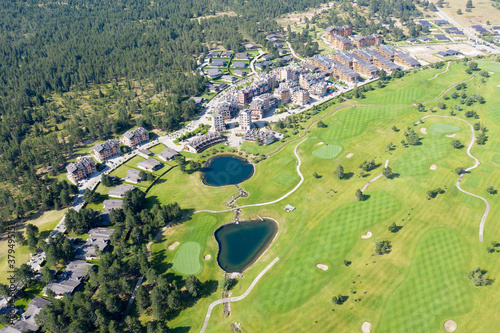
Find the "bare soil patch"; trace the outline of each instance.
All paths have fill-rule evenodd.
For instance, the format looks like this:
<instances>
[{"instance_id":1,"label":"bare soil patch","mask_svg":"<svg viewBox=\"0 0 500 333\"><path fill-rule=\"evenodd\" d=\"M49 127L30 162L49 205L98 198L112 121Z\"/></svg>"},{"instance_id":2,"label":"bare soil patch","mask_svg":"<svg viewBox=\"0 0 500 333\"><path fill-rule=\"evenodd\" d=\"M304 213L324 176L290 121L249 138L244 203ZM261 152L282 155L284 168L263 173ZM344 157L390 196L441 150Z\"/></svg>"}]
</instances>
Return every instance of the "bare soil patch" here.
<instances>
[{"instance_id":1,"label":"bare soil patch","mask_svg":"<svg viewBox=\"0 0 500 333\"><path fill-rule=\"evenodd\" d=\"M169 246L168 245L168 250L174 250L180 243L177 241L175 242Z\"/></svg>"},{"instance_id":2,"label":"bare soil patch","mask_svg":"<svg viewBox=\"0 0 500 333\"><path fill-rule=\"evenodd\" d=\"M451 320L447 320L444 325L444 330L445 328L446 332L454 332L457 328L457 323L455 321Z\"/></svg>"},{"instance_id":3,"label":"bare soil patch","mask_svg":"<svg viewBox=\"0 0 500 333\"><path fill-rule=\"evenodd\" d=\"M365 235L361 235L362 240L363 239L367 239L371 237L372 235L372 234L369 230Z\"/></svg>"}]
</instances>

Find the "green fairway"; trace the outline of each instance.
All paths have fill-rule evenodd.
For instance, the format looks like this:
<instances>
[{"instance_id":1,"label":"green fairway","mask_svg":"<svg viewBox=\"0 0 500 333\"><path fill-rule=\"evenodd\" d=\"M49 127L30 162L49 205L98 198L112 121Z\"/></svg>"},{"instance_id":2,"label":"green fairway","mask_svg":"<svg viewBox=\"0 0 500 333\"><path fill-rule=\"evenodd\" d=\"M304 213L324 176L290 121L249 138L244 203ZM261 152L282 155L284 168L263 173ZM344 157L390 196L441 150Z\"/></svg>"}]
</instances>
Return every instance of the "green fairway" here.
<instances>
[{"instance_id":1,"label":"green fairway","mask_svg":"<svg viewBox=\"0 0 500 333\"><path fill-rule=\"evenodd\" d=\"M193 242L186 242L188 243L181 244L176 253L173 260L173 270L183 275L199 274L201 270L200 255L201 247L199 243Z\"/></svg>"},{"instance_id":2,"label":"green fairway","mask_svg":"<svg viewBox=\"0 0 500 333\"><path fill-rule=\"evenodd\" d=\"M486 188L490 186L500 190L500 96L500 75L493 75L482 83L480 75L468 80L464 92L469 96L480 94L485 100L484 104L475 103L461 111L456 111L454 117L485 126L487 138L485 145L473 145L470 153L482 163L465 175L461 183L462 189L485 197L492 206L486 221L483 244L478 241L479 224L486 205L479 199L461 192L455 186L458 178L455 168L473 166L475 161L467 155L467 147L471 139L471 129L466 123L450 118L427 117L422 124L413 125L426 115L449 116L455 102L450 98L438 97L442 90L472 76L466 73L464 63L452 63L450 71L428 81L443 68L412 71L401 80L390 80L386 87L365 92L365 98L345 102L350 106L333 113L338 104L301 124L307 130L299 133L298 138L273 155L256 164L254 177L240 184L250 195L235 202L239 206L262 203L278 199L293 189L300 181L294 149L303 138L308 138L296 149L301 161L300 170L304 177L303 184L283 200L270 205L242 208L240 218L272 217L280 226L276 239L263 256L238 281L231 296L242 295L257 275L275 258L280 259L263 277L243 301L231 303L231 317L221 316L222 306L215 306L206 332L227 332L235 321L241 324L242 332L359 332L363 322L371 322L373 332L444 332L443 325L448 318L457 321L459 332L495 332L500 323L497 300L500 295L500 285L495 281L491 286L475 287L466 275L477 266L488 271L487 276L493 279L500 278L499 252L487 253L486 248L500 240L500 228L496 222L500 217L500 195L487 194ZM197 275L202 281L219 280L223 273L216 263L217 245L213 236L214 229L235 217L232 212L222 214L200 213L165 231L163 238L152 246L153 260L158 271ZM183 174L177 168L161 183L152 187L147 200L164 203L178 200L184 209L224 209L223 203L236 193L234 187L208 188L200 186L197 174ZM169 322L170 328L192 332L200 331L209 304L220 298L220 289L183 311ZM386 159L394 173L393 179L380 178L365 189L363 201L356 201L355 192L381 172ZM391 242L390 252L380 256L374 252L377 239ZM420 138L418 144L409 146L406 135L412 129ZM370 159L375 159L375 169L361 173L360 165ZM341 164L347 177L341 180L333 173ZM331 299L339 294L347 298L343 305L334 304ZM418 112L413 103L426 102L426 112ZM439 187L442 191L434 198L429 200L427 193ZM479 62L479 68L496 68L497 63ZM476 111L480 119L464 117L467 110ZM319 117L328 126L318 128L312 120ZM456 150L449 143L459 139L464 147ZM283 211L287 203L297 208L292 213ZM166 249L176 241L181 243L174 252ZM387 230L393 222L399 227L397 233ZM329 266L326 271L316 268L319 263ZM368 239L360 238L369 231L373 235ZM447 104L444 110L436 106L440 102ZM201 259L207 254L212 255L210 260ZM444 135L454 133L453 139Z\"/></svg>"},{"instance_id":3,"label":"green fairway","mask_svg":"<svg viewBox=\"0 0 500 333\"><path fill-rule=\"evenodd\" d=\"M342 147L338 145L330 144L324 144L319 148L313 151L313 155L319 158L324 159L332 159L336 157L341 153L342 149Z\"/></svg>"},{"instance_id":4,"label":"green fairway","mask_svg":"<svg viewBox=\"0 0 500 333\"><path fill-rule=\"evenodd\" d=\"M438 332L446 320L451 319L456 320L456 316L471 310L471 299L473 287L467 278L467 273L471 269L469 253L470 249L466 240L457 232L449 228L430 229L418 242L414 261L410 271L404 282L391 294L383 313L380 326L376 332Z\"/></svg>"},{"instance_id":5,"label":"green fairway","mask_svg":"<svg viewBox=\"0 0 500 333\"><path fill-rule=\"evenodd\" d=\"M434 124L433 124L429 127L430 133L434 135L443 134L453 133L459 131L460 129L461 128L455 125L442 123L436 123Z\"/></svg>"}]
</instances>

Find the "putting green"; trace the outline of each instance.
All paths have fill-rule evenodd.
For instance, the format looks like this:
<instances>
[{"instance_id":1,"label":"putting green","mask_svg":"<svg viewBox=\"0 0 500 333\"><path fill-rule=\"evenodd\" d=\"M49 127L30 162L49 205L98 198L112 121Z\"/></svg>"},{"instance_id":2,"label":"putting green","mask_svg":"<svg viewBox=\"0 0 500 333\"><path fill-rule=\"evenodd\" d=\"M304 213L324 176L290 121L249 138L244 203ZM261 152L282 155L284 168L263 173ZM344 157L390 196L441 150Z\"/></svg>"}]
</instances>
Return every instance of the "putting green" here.
<instances>
[{"instance_id":1,"label":"putting green","mask_svg":"<svg viewBox=\"0 0 500 333\"><path fill-rule=\"evenodd\" d=\"M187 242L180 246L175 255L173 261L173 269L177 272L184 275L198 274L201 270L200 257L201 247L199 243L195 242Z\"/></svg>"},{"instance_id":2,"label":"putting green","mask_svg":"<svg viewBox=\"0 0 500 333\"><path fill-rule=\"evenodd\" d=\"M313 151L313 155L319 158L324 159L332 159L336 157L341 153L342 149L342 147L338 145L330 144L327 144L323 145L319 148Z\"/></svg>"},{"instance_id":3,"label":"putting green","mask_svg":"<svg viewBox=\"0 0 500 333\"><path fill-rule=\"evenodd\" d=\"M440 123L435 123L430 126L429 129L431 133L431 134L435 135L447 133L451 133L460 131L460 127L459 127L455 125Z\"/></svg>"}]
</instances>

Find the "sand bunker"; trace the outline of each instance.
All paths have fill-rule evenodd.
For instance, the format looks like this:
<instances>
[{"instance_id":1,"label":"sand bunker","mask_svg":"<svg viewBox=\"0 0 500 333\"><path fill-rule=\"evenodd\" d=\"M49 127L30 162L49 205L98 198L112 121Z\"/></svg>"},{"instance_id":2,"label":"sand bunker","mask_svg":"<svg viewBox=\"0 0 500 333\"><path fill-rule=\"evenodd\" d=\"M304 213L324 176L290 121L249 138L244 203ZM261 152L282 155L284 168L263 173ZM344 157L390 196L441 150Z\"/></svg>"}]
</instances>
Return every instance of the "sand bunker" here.
<instances>
[{"instance_id":1,"label":"sand bunker","mask_svg":"<svg viewBox=\"0 0 500 333\"><path fill-rule=\"evenodd\" d=\"M325 142L320 142L316 145L323 145L324 143Z\"/></svg>"},{"instance_id":2,"label":"sand bunker","mask_svg":"<svg viewBox=\"0 0 500 333\"><path fill-rule=\"evenodd\" d=\"M420 128L420 132L425 135L426 134L427 134L426 128L422 127L424 128Z\"/></svg>"},{"instance_id":3,"label":"sand bunker","mask_svg":"<svg viewBox=\"0 0 500 333\"><path fill-rule=\"evenodd\" d=\"M447 320L444 325L444 330L445 328L446 332L454 332L457 328L457 324L456 322L452 320Z\"/></svg>"},{"instance_id":4,"label":"sand bunker","mask_svg":"<svg viewBox=\"0 0 500 333\"><path fill-rule=\"evenodd\" d=\"M430 166L430 170L436 170L437 168L438 167L434 164Z\"/></svg>"},{"instance_id":5,"label":"sand bunker","mask_svg":"<svg viewBox=\"0 0 500 333\"><path fill-rule=\"evenodd\" d=\"M454 134L451 134L445 136L451 138L456 136L455 132Z\"/></svg>"},{"instance_id":6,"label":"sand bunker","mask_svg":"<svg viewBox=\"0 0 500 333\"><path fill-rule=\"evenodd\" d=\"M328 270L328 266L323 264L317 264L316 267L324 271Z\"/></svg>"},{"instance_id":7,"label":"sand bunker","mask_svg":"<svg viewBox=\"0 0 500 333\"><path fill-rule=\"evenodd\" d=\"M180 243L177 241L172 244L173 245L168 246L168 250L174 250Z\"/></svg>"},{"instance_id":8,"label":"sand bunker","mask_svg":"<svg viewBox=\"0 0 500 333\"><path fill-rule=\"evenodd\" d=\"M346 158L350 158L355 154L352 153L350 153L346 155Z\"/></svg>"},{"instance_id":9,"label":"sand bunker","mask_svg":"<svg viewBox=\"0 0 500 333\"><path fill-rule=\"evenodd\" d=\"M362 240L363 239L367 239L371 237L372 235L372 234L369 230L365 235L361 235Z\"/></svg>"},{"instance_id":10,"label":"sand bunker","mask_svg":"<svg viewBox=\"0 0 500 333\"><path fill-rule=\"evenodd\" d=\"M488 73L492 75L496 73L491 71Z\"/></svg>"},{"instance_id":11,"label":"sand bunker","mask_svg":"<svg viewBox=\"0 0 500 333\"><path fill-rule=\"evenodd\" d=\"M204 256L204 260L210 260L211 259L211 255L209 254L208 254Z\"/></svg>"},{"instance_id":12,"label":"sand bunker","mask_svg":"<svg viewBox=\"0 0 500 333\"><path fill-rule=\"evenodd\" d=\"M370 329L371 325L369 322L364 322L361 327L362 332L365 333L370 333Z\"/></svg>"}]
</instances>

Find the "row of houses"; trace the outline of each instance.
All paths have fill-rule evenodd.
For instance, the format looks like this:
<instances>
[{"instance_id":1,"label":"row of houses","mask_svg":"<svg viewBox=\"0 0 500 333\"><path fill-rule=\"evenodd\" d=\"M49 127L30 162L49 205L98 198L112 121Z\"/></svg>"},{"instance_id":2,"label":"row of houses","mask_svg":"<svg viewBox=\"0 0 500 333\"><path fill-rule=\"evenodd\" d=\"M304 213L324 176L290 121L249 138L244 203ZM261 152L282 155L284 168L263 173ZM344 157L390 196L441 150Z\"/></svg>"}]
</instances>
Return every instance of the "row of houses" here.
<instances>
[{"instance_id":1,"label":"row of houses","mask_svg":"<svg viewBox=\"0 0 500 333\"><path fill-rule=\"evenodd\" d=\"M357 82L361 76L368 78L372 78L376 77L381 69L387 72L391 72L400 69L400 66L411 68L419 67L420 63L415 59L404 52L395 49L386 45L382 45L375 49L358 49L352 52L340 51L334 54L329 58L319 55L313 57L310 60L311 65L315 68L327 74L333 75L336 79L350 83Z\"/></svg>"}]
</instances>

